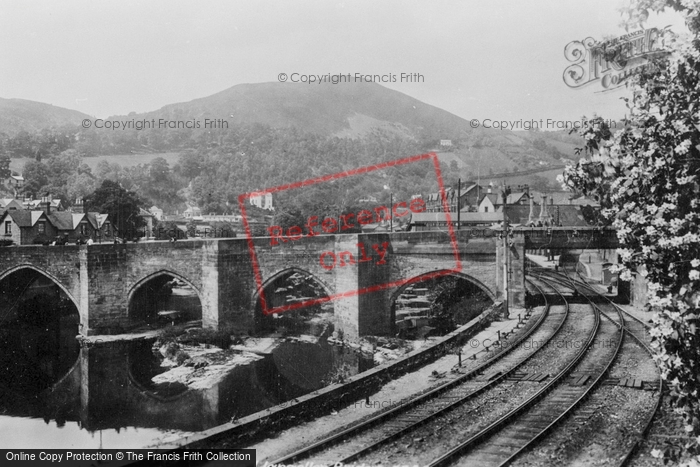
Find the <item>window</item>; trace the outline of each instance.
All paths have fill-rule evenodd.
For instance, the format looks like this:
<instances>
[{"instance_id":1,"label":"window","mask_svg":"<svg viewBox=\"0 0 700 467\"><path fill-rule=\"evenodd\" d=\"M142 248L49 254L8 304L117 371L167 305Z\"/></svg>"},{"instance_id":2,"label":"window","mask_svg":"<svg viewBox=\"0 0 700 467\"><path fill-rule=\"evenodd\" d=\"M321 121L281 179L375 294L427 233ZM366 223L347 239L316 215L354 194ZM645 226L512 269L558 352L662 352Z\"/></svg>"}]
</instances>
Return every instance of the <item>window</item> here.
<instances>
[{"instance_id":1,"label":"window","mask_svg":"<svg viewBox=\"0 0 700 467\"><path fill-rule=\"evenodd\" d=\"M111 235L111 231L110 224L109 222L105 222L104 227L104 233L106 237L112 236Z\"/></svg>"},{"instance_id":2,"label":"window","mask_svg":"<svg viewBox=\"0 0 700 467\"><path fill-rule=\"evenodd\" d=\"M485 206L484 208L484 212L489 212L489 210L488 206Z\"/></svg>"},{"instance_id":3,"label":"window","mask_svg":"<svg viewBox=\"0 0 700 467\"><path fill-rule=\"evenodd\" d=\"M43 221L38 223L38 233L40 234L44 234L45 232L45 221L44 223Z\"/></svg>"},{"instance_id":4,"label":"window","mask_svg":"<svg viewBox=\"0 0 700 467\"><path fill-rule=\"evenodd\" d=\"M80 227L81 236L82 235L86 235L87 233L87 227L86 222L81 222Z\"/></svg>"},{"instance_id":5,"label":"window","mask_svg":"<svg viewBox=\"0 0 700 467\"><path fill-rule=\"evenodd\" d=\"M11 235L12 233L12 222L10 221L6 221L5 224L5 235Z\"/></svg>"}]
</instances>

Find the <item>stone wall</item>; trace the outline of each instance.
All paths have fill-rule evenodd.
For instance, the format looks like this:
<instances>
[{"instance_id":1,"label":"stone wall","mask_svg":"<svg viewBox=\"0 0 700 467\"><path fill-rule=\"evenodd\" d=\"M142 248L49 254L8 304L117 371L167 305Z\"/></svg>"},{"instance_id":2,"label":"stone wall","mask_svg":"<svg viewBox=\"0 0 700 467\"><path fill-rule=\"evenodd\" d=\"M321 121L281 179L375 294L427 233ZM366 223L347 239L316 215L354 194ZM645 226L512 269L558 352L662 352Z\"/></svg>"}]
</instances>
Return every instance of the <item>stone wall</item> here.
<instances>
[{"instance_id":1,"label":"stone wall","mask_svg":"<svg viewBox=\"0 0 700 467\"><path fill-rule=\"evenodd\" d=\"M385 363L362 373L349 377L343 384L334 384L295 399L291 402L281 404L271 408L207 430L161 448L166 449L176 449L184 447L191 449L200 449L218 445L224 439L233 445L247 443L259 437L269 437L273 432L297 424L302 420L315 418L347 406L377 391L384 383L423 366L446 354L454 345L464 345L468 339L483 329L494 320L500 320L503 315L503 302L497 302L478 317L442 338L430 347L416 350L397 360Z\"/></svg>"},{"instance_id":2,"label":"stone wall","mask_svg":"<svg viewBox=\"0 0 700 467\"><path fill-rule=\"evenodd\" d=\"M203 326L213 328L227 322L242 332L255 330L258 287L247 239L214 239L171 242L165 241L123 244L99 244L76 246L28 246L0 248L0 279L20 267L30 267L44 273L62 287L75 303L81 316L82 332L87 335L118 333L128 330L135 322L129 315L129 304L136 291L150 280L162 275L169 275L190 284L201 300ZM473 238L468 231L457 232L458 242L456 249L446 232L412 232L406 233L317 236L271 246L270 238L254 238L253 243L263 287L284 271L294 269L310 273L331 294L346 294L333 302L339 329L349 338L369 334L387 334L393 331L392 302L402 282L434 272L455 270L459 268L456 252L462 267L455 274L476 284L494 300L499 297L498 284L497 240L493 238ZM327 251L325 268L320 255Z\"/></svg>"}]
</instances>

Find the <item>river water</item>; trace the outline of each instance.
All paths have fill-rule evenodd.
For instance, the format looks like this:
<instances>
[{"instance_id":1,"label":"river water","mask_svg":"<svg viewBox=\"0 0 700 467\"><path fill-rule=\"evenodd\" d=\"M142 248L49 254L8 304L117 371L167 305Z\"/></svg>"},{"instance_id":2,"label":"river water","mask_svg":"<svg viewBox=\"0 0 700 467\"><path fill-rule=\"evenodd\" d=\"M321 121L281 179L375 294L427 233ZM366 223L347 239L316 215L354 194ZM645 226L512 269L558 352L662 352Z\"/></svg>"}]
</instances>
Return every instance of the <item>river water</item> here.
<instances>
[{"instance_id":1,"label":"river water","mask_svg":"<svg viewBox=\"0 0 700 467\"><path fill-rule=\"evenodd\" d=\"M340 374L349 375L364 371L372 366L371 358L364 357L346 348L332 346L322 340L316 344L301 342L282 342L269 354L260 359L234 368L217 383L204 389L190 389L182 384L156 385L151 378L168 369L160 366L162 356L152 351L152 342L144 341L114 344L102 344L87 348L80 348L69 333L53 337L53 346L42 345L48 331L33 327L5 335L1 348L4 375L0 382L0 448L135 448L159 445L265 409L323 387Z\"/></svg>"}]
</instances>

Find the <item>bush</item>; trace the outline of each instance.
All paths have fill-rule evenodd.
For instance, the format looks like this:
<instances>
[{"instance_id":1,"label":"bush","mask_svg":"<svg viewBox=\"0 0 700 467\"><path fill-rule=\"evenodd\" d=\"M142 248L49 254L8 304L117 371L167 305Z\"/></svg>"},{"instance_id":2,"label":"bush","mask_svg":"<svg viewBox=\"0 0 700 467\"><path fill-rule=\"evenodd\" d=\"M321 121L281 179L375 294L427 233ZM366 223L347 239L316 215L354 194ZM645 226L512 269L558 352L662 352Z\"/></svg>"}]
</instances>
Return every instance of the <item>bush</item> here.
<instances>
[{"instance_id":1,"label":"bush","mask_svg":"<svg viewBox=\"0 0 700 467\"><path fill-rule=\"evenodd\" d=\"M0 239L0 247L10 246L14 245L14 241L10 239Z\"/></svg>"}]
</instances>

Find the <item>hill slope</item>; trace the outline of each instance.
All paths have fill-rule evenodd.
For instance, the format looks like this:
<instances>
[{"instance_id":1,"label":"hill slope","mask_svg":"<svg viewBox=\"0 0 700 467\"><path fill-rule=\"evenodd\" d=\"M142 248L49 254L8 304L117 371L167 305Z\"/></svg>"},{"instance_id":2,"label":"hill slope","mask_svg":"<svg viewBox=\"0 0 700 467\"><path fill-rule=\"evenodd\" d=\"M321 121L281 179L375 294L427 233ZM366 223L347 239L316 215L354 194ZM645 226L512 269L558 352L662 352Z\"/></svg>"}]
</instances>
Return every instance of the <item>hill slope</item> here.
<instances>
[{"instance_id":1,"label":"hill slope","mask_svg":"<svg viewBox=\"0 0 700 467\"><path fill-rule=\"evenodd\" d=\"M310 85L293 83L274 83L240 84L210 96L182 103L168 105L156 111L145 113L110 117L115 120L132 119L149 119L184 120L225 119L231 125L259 123L275 127L296 127L306 131L323 135L360 136L378 127L413 136L430 135L440 138L458 138L470 131L468 122L462 118L401 93L373 83L351 83Z\"/></svg>"},{"instance_id":2,"label":"hill slope","mask_svg":"<svg viewBox=\"0 0 700 467\"><path fill-rule=\"evenodd\" d=\"M8 99L0 98L0 133L4 133L9 135L13 135L23 130L30 132L47 128L58 127L66 125L80 125L81 121L89 116L78 111L72 110L43 103L21 99Z\"/></svg>"}]
</instances>

